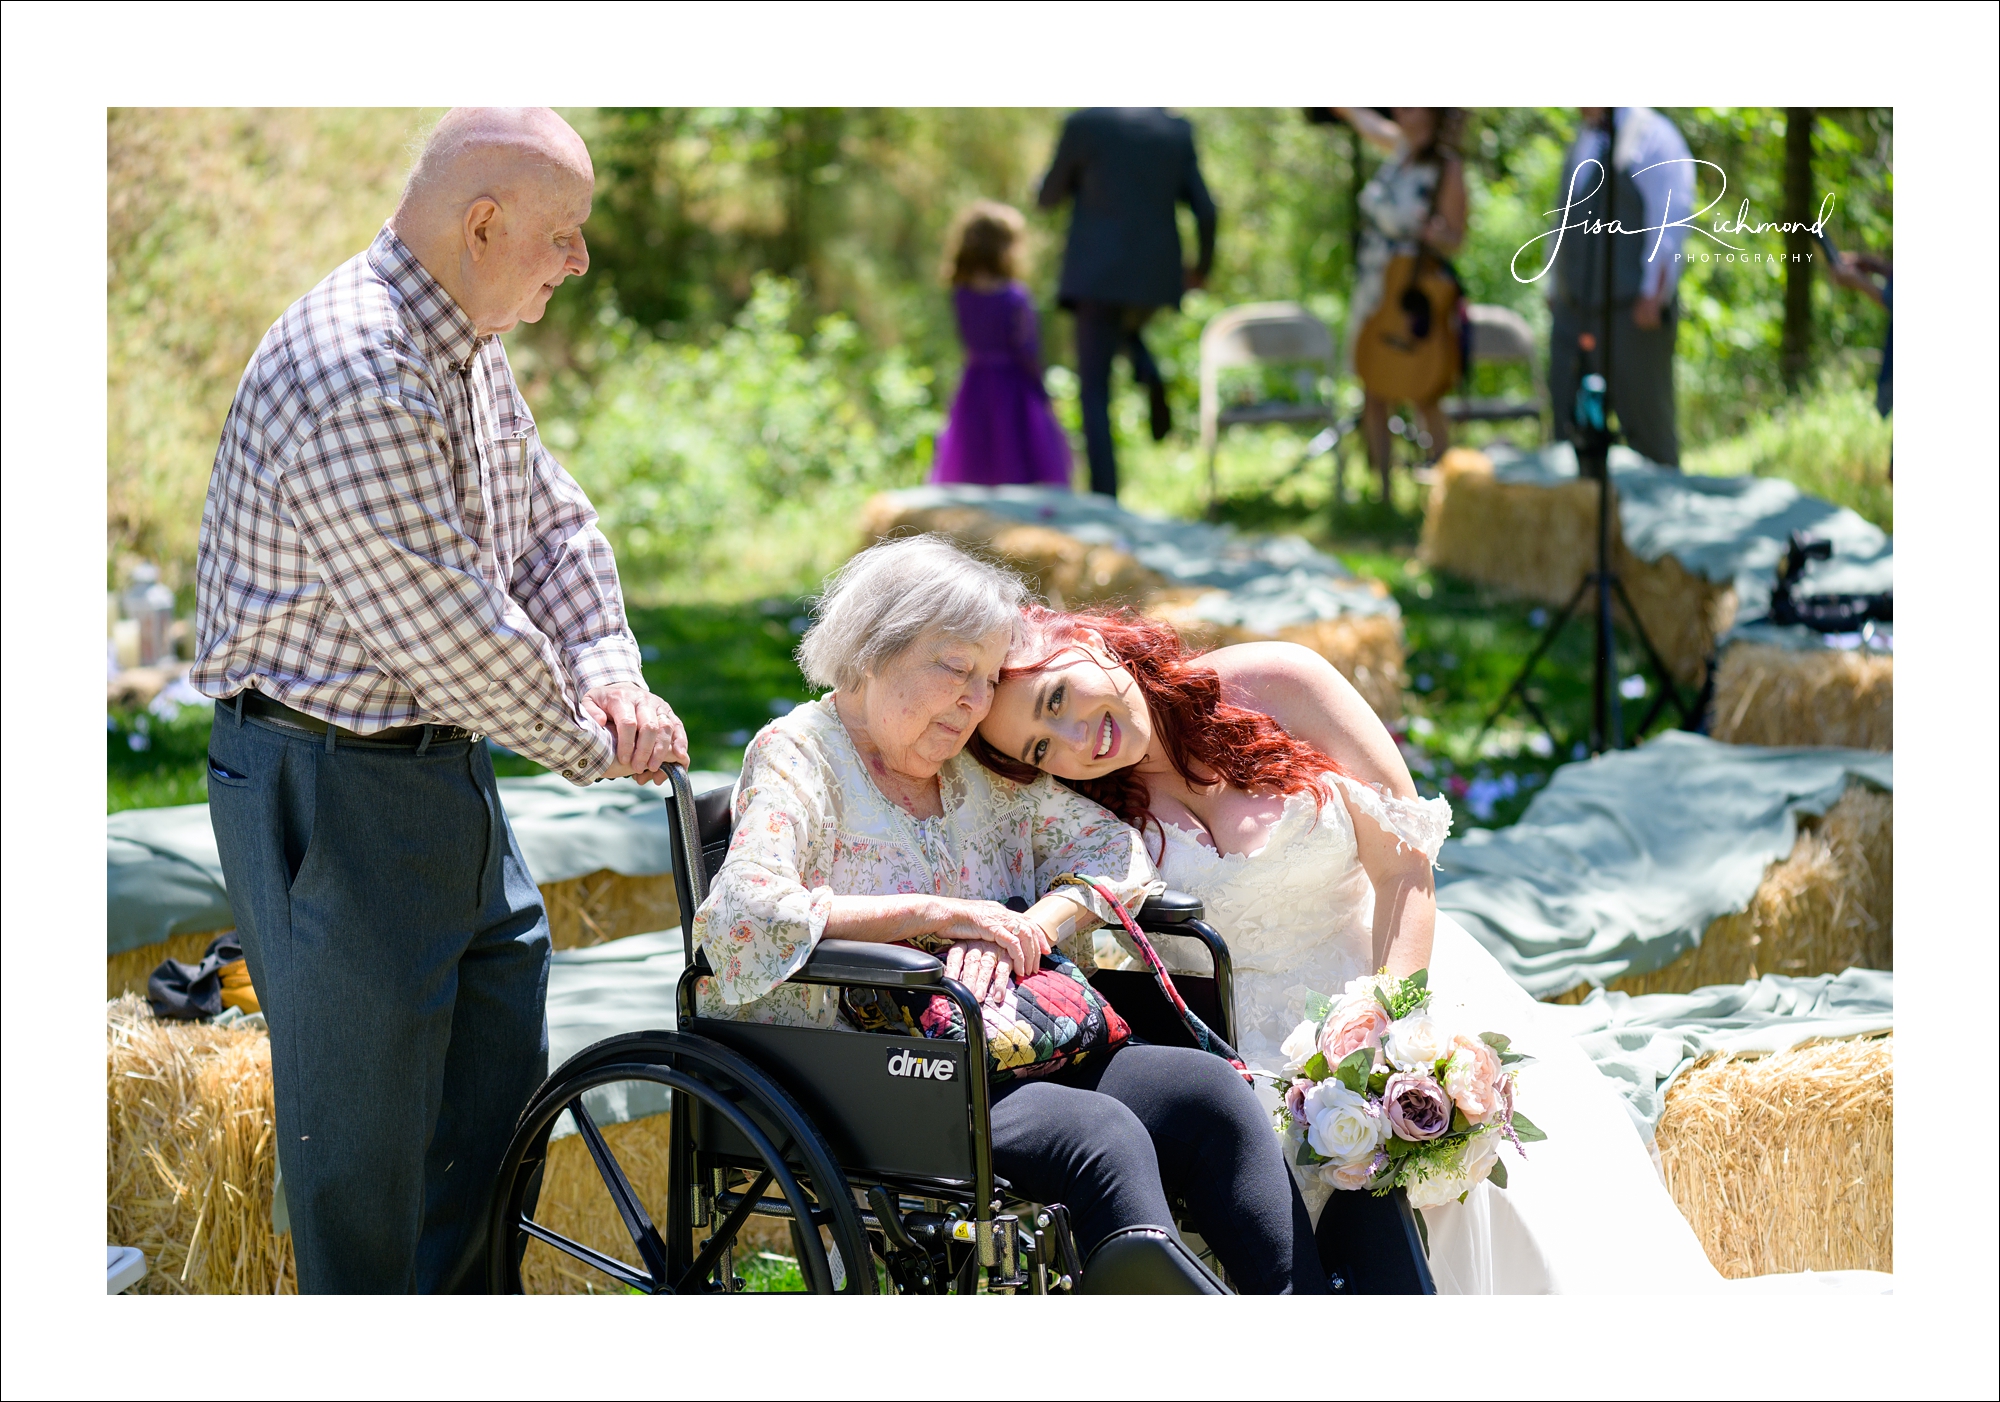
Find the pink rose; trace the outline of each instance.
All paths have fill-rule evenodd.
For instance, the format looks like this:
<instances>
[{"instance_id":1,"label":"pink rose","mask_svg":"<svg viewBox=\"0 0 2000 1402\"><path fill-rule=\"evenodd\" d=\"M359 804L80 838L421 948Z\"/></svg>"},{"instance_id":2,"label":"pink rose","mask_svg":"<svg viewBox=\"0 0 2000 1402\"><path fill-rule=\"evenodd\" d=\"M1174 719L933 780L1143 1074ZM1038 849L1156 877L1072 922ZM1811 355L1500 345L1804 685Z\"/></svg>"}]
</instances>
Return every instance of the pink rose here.
<instances>
[{"instance_id":1,"label":"pink rose","mask_svg":"<svg viewBox=\"0 0 2000 1402\"><path fill-rule=\"evenodd\" d=\"M1383 1034L1390 1025L1389 1012L1371 997L1364 1001L1358 999L1337 1010L1322 1032L1320 1049L1330 1066L1336 1066L1346 1057L1363 1048L1380 1049Z\"/></svg>"},{"instance_id":2,"label":"pink rose","mask_svg":"<svg viewBox=\"0 0 2000 1402\"><path fill-rule=\"evenodd\" d=\"M1453 1101L1472 1123L1485 1123L1498 1106L1498 1090L1502 1075L1502 1066L1497 1052L1483 1041L1460 1034L1454 1037L1452 1054L1447 1065L1443 1085Z\"/></svg>"},{"instance_id":3,"label":"pink rose","mask_svg":"<svg viewBox=\"0 0 2000 1402\"><path fill-rule=\"evenodd\" d=\"M1358 1164L1347 1166L1328 1164L1320 1166L1320 1175L1323 1182L1339 1190L1353 1191L1365 1188L1371 1180L1388 1163L1386 1153L1379 1152L1373 1157Z\"/></svg>"},{"instance_id":4,"label":"pink rose","mask_svg":"<svg viewBox=\"0 0 2000 1402\"><path fill-rule=\"evenodd\" d=\"M1432 1077L1421 1072L1399 1072L1389 1077L1384 1089L1383 1106L1394 1132L1403 1139L1416 1142L1431 1140L1445 1134L1451 1123L1452 1103L1445 1091Z\"/></svg>"}]
</instances>

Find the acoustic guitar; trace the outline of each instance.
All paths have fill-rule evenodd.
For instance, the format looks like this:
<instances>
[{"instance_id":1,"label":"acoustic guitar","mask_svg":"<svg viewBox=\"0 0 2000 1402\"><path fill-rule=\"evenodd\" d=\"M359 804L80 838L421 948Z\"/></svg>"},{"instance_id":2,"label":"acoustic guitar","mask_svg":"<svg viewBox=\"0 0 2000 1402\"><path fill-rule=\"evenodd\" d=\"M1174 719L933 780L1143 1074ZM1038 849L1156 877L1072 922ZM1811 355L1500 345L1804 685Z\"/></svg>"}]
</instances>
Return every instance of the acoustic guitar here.
<instances>
[{"instance_id":1,"label":"acoustic guitar","mask_svg":"<svg viewBox=\"0 0 2000 1402\"><path fill-rule=\"evenodd\" d=\"M1384 400L1426 403L1440 399L1459 379L1463 370L1459 325L1461 289L1451 267L1426 248L1416 254L1397 254L1386 267L1381 301L1362 326L1354 351L1355 370L1369 393Z\"/></svg>"}]
</instances>

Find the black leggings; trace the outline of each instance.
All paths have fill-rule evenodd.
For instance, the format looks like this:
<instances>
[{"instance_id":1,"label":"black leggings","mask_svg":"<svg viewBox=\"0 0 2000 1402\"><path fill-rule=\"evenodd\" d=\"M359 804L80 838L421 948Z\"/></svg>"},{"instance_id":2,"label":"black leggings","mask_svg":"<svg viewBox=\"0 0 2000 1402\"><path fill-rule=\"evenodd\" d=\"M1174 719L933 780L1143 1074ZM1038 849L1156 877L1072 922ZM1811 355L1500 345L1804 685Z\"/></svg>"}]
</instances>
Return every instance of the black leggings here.
<instances>
[{"instance_id":1,"label":"black leggings","mask_svg":"<svg viewBox=\"0 0 2000 1402\"><path fill-rule=\"evenodd\" d=\"M1190 1226L1213 1248L1239 1292L1247 1294L1327 1293L1311 1223L1264 1109L1238 1073L1220 1058L1192 1048L1129 1044L1109 1055L1045 1078L1017 1082L996 1091L991 1115L994 1168L1024 1198L1067 1206L1083 1256L1114 1230L1142 1223L1173 1228L1170 1200L1183 1202Z\"/></svg>"}]
</instances>

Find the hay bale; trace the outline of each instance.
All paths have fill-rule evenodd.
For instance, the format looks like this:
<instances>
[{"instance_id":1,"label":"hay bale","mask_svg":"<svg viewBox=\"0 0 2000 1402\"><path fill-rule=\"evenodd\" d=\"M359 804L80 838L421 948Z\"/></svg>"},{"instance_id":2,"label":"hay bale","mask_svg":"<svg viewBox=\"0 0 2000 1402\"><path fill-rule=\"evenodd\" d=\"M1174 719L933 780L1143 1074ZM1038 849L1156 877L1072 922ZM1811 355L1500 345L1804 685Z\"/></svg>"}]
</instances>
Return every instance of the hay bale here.
<instances>
[{"instance_id":1,"label":"hay bale","mask_svg":"<svg viewBox=\"0 0 2000 1402\"><path fill-rule=\"evenodd\" d=\"M1712 985L1741 983L1768 973L1805 977L1851 968L1893 969L1893 795L1853 781L1823 816L1801 815L1794 847L1785 858L1771 864L1745 911L1720 917L1707 926L1700 944L1663 969L1611 981L1606 987L1631 994L1685 992ZM1585 983L1546 1001L1575 1004L1587 997L1592 985Z\"/></svg>"},{"instance_id":2,"label":"hay bale","mask_svg":"<svg viewBox=\"0 0 2000 1402\"><path fill-rule=\"evenodd\" d=\"M627 1231L579 1134L550 1141L536 1218L542 1225L635 1267L642 1265ZM665 1222L672 1117L661 1114L600 1128L631 1185L656 1223ZM540 1241L530 1241L522 1261L524 1289L533 1294L623 1294L622 1286ZM785 1222L754 1217L738 1235L743 1250L769 1250L788 1255L795 1251Z\"/></svg>"},{"instance_id":3,"label":"hay bale","mask_svg":"<svg viewBox=\"0 0 2000 1402\"><path fill-rule=\"evenodd\" d=\"M997 560L1020 573L1039 596L1056 609L1125 605L1174 627L1192 648L1206 649L1273 636L1312 648L1343 673L1385 721L1402 714L1404 639L1399 617L1348 614L1283 629L1271 636L1195 617L1194 606L1208 590L1179 587L1129 554L1110 545L1086 543L1049 526L1023 524L966 504L923 508L905 504L890 492L870 499L862 513L863 538L870 541L926 532L941 533L972 552Z\"/></svg>"},{"instance_id":4,"label":"hay bale","mask_svg":"<svg viewBox=\"0 0 2000 1402\"><path fill-rule=\"evenodd\" d=\"M573 880L542 885L540 889L548 917L554 949L586 947L637 934L679 928L680 915L672 872L637 878L602 869Z\"/></svg>"},{"instance_id":5,"label":"hay bale","mask_svg":"<svg viewBox=\"0 0 2000 1402\"><path fill-rule=\"evenodd\" d=\"M1878 1039L1819 1043L1756 1059L1719 1057L1699 1062L1670 1086L1655 1138L1669 1190L1718 1271L1726 1277L1849 1269L1893 1272L1893 1036Z\"/></svg>"},{"instance_id":6,"label":"hay bale","mask_svg":"<svg viewBox=\"0 0 2000 1402\"><path fill-rule=\"evenodd\" d=\"M145 945L107 956L107 998L114 1000L126 995L145 996L149 976L164 960L171 959L186 963L197 963L209 945L222 930L175 935L166 940Z\"/></svg>"},{"instance_id":7,"label":"hay bale","mask_svg":"<svg viewBox=\"0 0 2000 1402\"><path fill-rule=\"evenodd\" d=\"M1402 694L1405 681L1403 637L1400 619L1380 615L1346 614L1281 629L1275 637L1306 646L1335 664L1379 716L1391 721L1402 714ZM1191 647L1206 650L1262 638L1248 630L1197 617L1193 608L1206 591L1181 589L1160 591L1145 602L1142 613L1171 625Z\"/></svg>"},{"instance_id":8,"label":"hay bale","mask_svg":"<svg viewBox=\"0 0 2000 1402\"><path fill-rule=\"evenodd\" d=\"M1711 736L1723 742L1772 746L1821 745L1887 751L1893 750L1893 656L1870 651L1798 650L1739 642L1726 650L1719 666L1711 714Z\"/></svg>"},{"instance_id":9,"label":"hay bale","mask_svg":"<svg viewBox=\"0 0 2000 1402\"><path fill-rule=\"evenodd\" d=\"M263 1031L155 1019L140 998L129 995L108 1003L107 1240L145 1251L150 1269L133 1293L229 1294L297 1292L290 1237L272 1234L270 1215L276 1163L269 1038ZM541 1195L540 1220L565 1234L636 1264L629 1237L578 1135L552 1142ZM663 1220L670 1118L661 1115L603 1127L604 1134L655 1216ZM523 1264L532 1291L560 1293L615 1290L611 1283L546 1247L534 1245ZM790 1252L784 1226L766 1223L745 1234L753 1245Z\"/></svg>"},{"instance_id":10,"label":"hay bale","mask_svg":"<svg viewBox=\"0 0 2000 1402\"><path fill-rule=\"evenodd\" d=\"M1452 449L1440 459L1426 509L1419 556L1429 566L1514 596L1554 605L1566 604L1596 562L1597 483L1576 479L1549 484L1498 481L1489 458L1471 449ZM1687 686L1699 685L1717 638L1733 624L1736 611L1735 590L1691 573L1670 555L1648 563L1627 550L1615 514L1612 523L1613 564L1648 635L1678 681Z\"/></svg>"},{"instance_id":11,"label":"hay bale","mask_svg":"<svg viewBox=\"0 0 2000 1402\"><path fill-rule=\"evenodd\" d=\"M134 1293L219 1294L294 1293L297 1287L289 1239L272 1235L270 1217L275 1157L269 1038L262 1031L155 1020L140 999L129 995L108 1004L107 1239L145 1251L149 1269Z\"/></svg>"},{"instance_id":12,"label":"hay bale","mask_svg":"<svg viewBox=\"0 0 2000 1402\"><path fill-rule=\"evenodd\" d=\"M891 492L872 497L861 513L865 542L929 532L942 534L970 552L998 560L1023 575L1033 590L1055 609L1127 604L1136 607L1168 584L1166 577L1140 563L1135 557L1110 545L1084 542L1052 527L1026 524L968 505L920 507L904 504Z\"/></svg>"},{"instance_id":13,"label":"hay bale","mask_svg":"<svg viewBox=\"0 0 2000 1402\"><path fill-rule=\"evenodd\" d=\"M681 922L672 873L632 878L605 869L567 881L540 886L555 949L585 947L632 935L676 928ZM166 958L190 963L197 962L220 930L178 935L107 957L107 998L115 999L128 994L144 997L149 976Z\"/></svg>"}]
</instances>

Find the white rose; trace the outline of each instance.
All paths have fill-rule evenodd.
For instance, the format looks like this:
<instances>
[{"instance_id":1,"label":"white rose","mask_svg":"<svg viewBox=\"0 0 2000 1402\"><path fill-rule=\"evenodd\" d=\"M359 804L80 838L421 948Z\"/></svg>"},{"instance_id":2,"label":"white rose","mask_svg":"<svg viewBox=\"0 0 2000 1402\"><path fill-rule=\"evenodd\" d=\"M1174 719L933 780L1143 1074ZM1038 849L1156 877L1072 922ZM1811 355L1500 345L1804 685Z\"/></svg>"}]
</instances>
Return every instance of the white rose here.
<instances>
[{"instance_id":1,"label":"white rose","mask_svg":"<svg viewBox=\"0 0 2000 1402\"><path fill-rule=\"evenodd\" d=\"M1468 1183L1476 1185L1488 1178L1498 1158L1499 1147L1505 1137L1497 1130L1485 1130L1471 1137L1463 1151L1462 1172Z\"/></svg>"},{"instance_id":2,"label":"white rose","mask_svg":"<svg viewBox=\"0 0 2000 1402\"><path fill-rule=\"evenodd\" d=\"M1280 1045L1280 1052L1287 1059L1283 1069L1287 1075L1298 1072L1314 1053L1319 1024L1308 1020L1299 1023Z\"/></svg>"},{"instance_id":3,"label":"white rose","mask_svg":"<svg viewBox=\"0 0 2000 1402\"><path fill-rule=\"evenodd\" d=\"M1348 1089L1335 1079L1316 1084L1305 1096L1304 1104L1308 1142L1317 1153L1341 1166L1352 1166L1371 1159L1387 1134L1387 1126L1378 1103Z\"/></svg>"},{"instance_id":4,"label":"white rose","mask_svg":"<svg viewBox=\"0 0 2000 1402\"><path fill-rule=\"evenodd\" d=\"M1418 1011L1391 1023L1383 1038L1383 1052L1389 1062L1401 1071L1429 1070L1452 1049L1452 1039L1447 1029L1427 1012Z\"/></svg>"},{"instance_id":5,"label":"white rose","mask_svg":"<svg viewBox=\"0 0 2000 1402\"><path fill-rule=\"evenodd\" d=\"M1343 1001L1357 999L1375 1002L1378 989L1384 996L1393 996L1399 985L1399 981L1382 974L1360 976L1349 981L1343 988Z\"/></svg>"},{"instance_id":6,"label":"white rose","mask_svg":"<svg viewBox=\"0 0 2000 1402\"><path fill-rule=\"evenodd\" d=\"M1455 1201L1469 1190L1473 1184L1460 1173L1435 1174L1407 1187L1408 1201L1413 1208L1437 1207Z\"/></svg>"}]
</instances>

